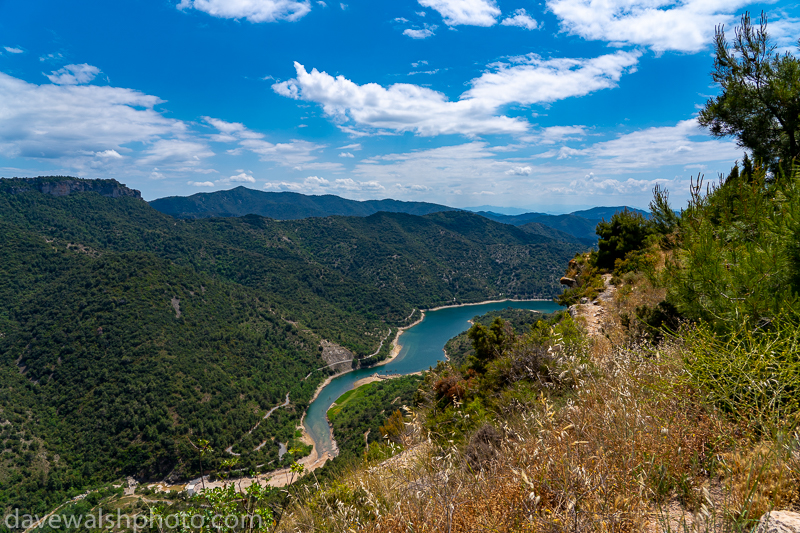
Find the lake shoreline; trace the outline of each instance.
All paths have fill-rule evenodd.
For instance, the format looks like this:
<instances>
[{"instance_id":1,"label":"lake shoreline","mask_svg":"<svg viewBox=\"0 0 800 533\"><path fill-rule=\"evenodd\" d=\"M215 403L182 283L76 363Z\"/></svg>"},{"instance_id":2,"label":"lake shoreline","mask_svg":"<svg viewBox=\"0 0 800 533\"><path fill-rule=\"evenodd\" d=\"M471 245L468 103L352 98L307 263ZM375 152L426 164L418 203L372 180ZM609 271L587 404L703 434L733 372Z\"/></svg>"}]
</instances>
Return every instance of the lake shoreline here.
<instances>
[{"instance_id":1,"label":"lake shoreline","mask_svg":"<svg viewBox=\"0 0 800 533\"><path fill-rule=\"evenodd\" d=\"M420 317L415 321L407 326L399 327L392 344L392 348L388 357L377 364L359 369L351 369L328 376L317 388L309 403L309 407L317 399L325 388L335 379L357 370L361 370L383 366L396 360L402 349L401 336L404 332L419 324L425 319L426 313L445 309L492 304L507 302L552 302L552 299L514 299L508 298L499 300L487 300L479 302L445 305L427 309L419 309ZM300 426L304 442L313 446L311 454L313 469L323 465L326 461L317 456L319 446L312 438L305 425L306 416L308 411L308 406L302 415ZM362 386L376 381L412 375L422 374L423 370L417 372L381 377L368 376L355 382L350 390L354 390ZM327 452L323 454L329 460L338 455L338 450L330 423L325 412L325 420L329 426L334 453ZM444 352L445 359L449 361L449 356Z\"/></svg>"}]
</instances>

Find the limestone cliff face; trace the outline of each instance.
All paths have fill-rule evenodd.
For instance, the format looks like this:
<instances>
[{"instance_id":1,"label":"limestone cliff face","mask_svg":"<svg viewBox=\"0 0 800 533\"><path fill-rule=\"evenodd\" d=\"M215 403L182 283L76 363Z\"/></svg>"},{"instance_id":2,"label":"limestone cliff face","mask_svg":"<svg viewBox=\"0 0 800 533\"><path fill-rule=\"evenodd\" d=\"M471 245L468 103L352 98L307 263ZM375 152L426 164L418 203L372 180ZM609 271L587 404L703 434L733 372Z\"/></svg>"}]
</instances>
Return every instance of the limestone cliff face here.
<instances>
[{"instance_id":1,"label":"limestone cliff face","mask_svg":"<svg viewBox=\"0 0 800 533\"><path fill-rule=\"evenodd\" d=\"M129 188L113 179L86 179L56 176L52 177L20 178L0 179L0 191L18 194L34 191L55 196L67 196L73 193L84 192L95 192L105 197L116 198L128 197L141 199L140 191Z\"/></svg>"}]
</instances>

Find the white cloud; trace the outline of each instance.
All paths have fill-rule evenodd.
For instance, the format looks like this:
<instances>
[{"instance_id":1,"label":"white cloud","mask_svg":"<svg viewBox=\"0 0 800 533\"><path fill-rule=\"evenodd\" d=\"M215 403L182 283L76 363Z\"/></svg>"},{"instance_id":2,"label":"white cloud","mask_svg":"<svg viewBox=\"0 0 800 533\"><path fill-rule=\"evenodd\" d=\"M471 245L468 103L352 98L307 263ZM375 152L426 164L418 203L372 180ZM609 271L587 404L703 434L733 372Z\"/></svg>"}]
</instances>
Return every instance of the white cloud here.
<instances>
[{"instance_id":1,"label":"white cloud","mask_svg":"<svg viewBox=\"0 0 800 533\"><path fill-rule=\"evenodd\" d=\"M24 52L24 50L20 48L14 47L5 46L4 49L9 53L16 54L20 54Z\"/></svg>"},{"instance_id":2,"label":"white cloud","mask_svg":"<svg viewBox=\"0 0 800 533\"><path fill-rule=\"evenodd\" d=\"M510 63L492 64L493 69L471 82L472 86L458 101L451 101L442 93L417 85L400 83L386 87L373 83L358 85L342 76L335 77L315 69L308 73L303 65L295 62L297 77L271 86L276 93L290 98L320 103L326 114L334 119L342 130L356 136L370 133L401 132L414 132L420 135L461 134L472 136L482 134L525 133L530 125L522 119L498 115L500 106L513 103L524 104L548 103L568 97L583 96L595 91L614 87L623 74L634 70L641 53L620 51L591 59L558 59L544 60L534 55L512 58ZM348 120L371 131L366 132L347 125Z\"/></svg>"},{"instance_id":3,"label":"white cloud","mask_svg":"<svg viewBox=\"0 0 800 533\"><path fill-rule=\"evenodd\" d=\"M39 58L40 62L55 62L59 61L63 59L63 55L60 53L50 53L52 54L47 54L42 56Z\"/></svg>"},{"instance_id":4,"label":"white cloud","mask_svg":"<svg viewBox=\"0 0 800 533\"><path fill-rule=\"evenodd\" d=\"M302 183L288 182L272 182L265 184L264 188L269 190L290 191L296 192L315 193L349 192L362 193L376 192L385 190L385 187L375 180L363 181L358 181L351 178L337 179L332 181L316 176L310 176L304 179Z\"/></svg>"},{"instance_id":5,"label":"white cloud","mask_svg":"<svg viewBox=\"0 0 800 533\"><path fill-rule=\"evenodd\" d=\"M526 166L522 167L518 166L510 169L505 172L506 175L513 176L529 176L533 170L531 166Z\"/></svg>"},{"instance_id":6,"label":"white cloud","mask_svg":"<svg viewBox=\"0 0 800 533\"><path fill-rule=\"evenodd\" d=\"M116 150L110 149L99 152L95 153L96 157L107 159L121 159L123 156L119 154Z\"/></svg>"},{"instance_id":7,"label":"white cloud","mask_svg":"<svg viewBox=\"0 0 800 533\"><path fill-rule=\"evenodd\" d=\"M160 139L154 143L144 152L144 156L140 161L141 164L148 165L180 165L195 166L201 164L203 159L213 156L214 152L209 149L205 144L193 141L177 139Z\"/></svg>"},{"instance_id":8,"label":"white cloud","mask_svg":"<svg viewBox=\"0 0 800 533\"><path fill-rule=\"evenodd\" d=\"M213 187L215 186L213 182L209 181L201 182L192 181L188 181L187 184L191 186L198 187Z\"/></svg>"},{"instance_id":9,"label":"white cloud","mask_svg":"<svg viewBox=\"0 0 800 533\"><path fill-rule=\"evenodd\" d=\"M409 20L403 17L395 17L397 18L393 19L394 22L403 23L408 23L409 21Z\"/></svg>"},{"instance_id":10,"label":"white cloud","mask_svg":"<svg viewBox=\"0 0 800 533\"><path fill-rule=\"evenodd\" d=\"M100 68L86 64L78 65L67 65L56 71L54 71L49 75L45 75L52 83L60 85L76 85L90 83L100 72Z\"/></svg>"},{"instance_id":11,"label":"white cloud","mask_svg":"<svg viewBox=\"0 0 800 533\"><path fill-rule=\"evenodd\" d=\"M216 180L216 184L225 185L235 183L255 183L256 181L254 177L251 174L244 171L240 171L238 175L231 176L227 178Z\"/></svg>"},{"instance_id":12,"label":"white cloud","mask_svg":"<svg viewBox=\"0 0 800 533\"><path fill-rule=\"evenodd\" d=\"M352 143L354 144L350 144L343 146L339 147L336 149L343 150L352 150L356 151L362 149L362 145L359 143Z\"/></svg>"},{"instance_id":13,"label":"white cloud","mask_svg":"<svg viewBox=\"0 0 800 533\"><path fill-rule=\"evenodd\" d=\"M423 29L405 29L402 34L414 39L425 39L435 35L434 31L438 27L434 25L433 26L427 27Z\"/></svg>"},{"instance_id":14,"label":"white cloud","mask_svg":"<svg viewBox=\"0 0 800 533\"><path fill-rule=\"evenodd\" d=\"M521 140L534 144L549 145L570 141L583 139L586 135L586 127L581 125L575 125L571 126L555 126L543 128L533 135L524 137Z\"/></svg>"},{"instance_id":15,"label":"white cloud","mask_svg":"<svg viewBox=\"0 0 800 533\"><path fill-rule=\"evenodd\" d=\"M649 180L629 178L625 180L597 176L592 172L581 178L571 180L568 184L551 186L546 190L550 192L569 195L577 194L584 195L637 196L648 195L656 185L660 185L673 191L677 191L679 195L688 188L689 180L682 178L667 179L661 178Z\"/></svg>"},{"instance_id":16,"label":"white cloud","mask_svg":"<svg viewBox=\"0 0 800 533\"><path fill-rule=\"evenodd\" d=\"M182 0L176 7L181 10L192 8L220 18L245 19L253 23L272 22L283 20L294 21L303 17L312 9L309 1L305 0L301 1L293 0Z\"/></svg>"},{"instance_id":17,"label":"white cloud","mask_svg":"<svg viewBox=\"0 0 800 533\"><path fill-rule=\"evenodd\" d=\"M418 184L407 184L395 183L395 187L399 189L417 192L426 192L432 190L430 187L424 185Z\"/></svg>"},{"instance_id":18,"label":"white cloud","mask_svg":"<svg viewBox=\"0 0 800 533\"><path fill-rule=\"evenodd\" d=\"M446 24L450 26L460 25L491 26L496 23L496 18L502 13L493 0L417 0L421 6L430 8L435 10L441 14Z\"/></svg>"},{"instance_id":19,"label":"white cloud","mask_svg":"<svg viewBox=\"0 0 800 533\"><path fill-rule=\"evenodd\" d=\"M340 6L341 10L346 10L349 6L347 4L341 3L340 2Z\"/></svg>"},{"instance_id":20,"label":"white cloud","mask_svg":"<svg viewBox=\"0 0 800 533\"><path fill-rule=\"evenodd\" d=\"M345 158L354 158L354 155L351 153L347 152L343 152L339 154L338 157Z\"/></svg>"},{"instance_id":21,"label":"white cloud","mask_svg":"<svg viewBox=\"0 0 800 533\"><path fill-rule=\"evenodd\" d=\"M248 129L241 123L232 123L209 117L202 117L205 121L220 132L209 137L216 142L238 143L239 148L228 151L233 155L237 155L244 149L257 154L262 161L271 161L287 166L296 166L311 162L317 157L312 153L326 146L296 139L286 143L272 143L263 139L264 135Z\"/></svg>"},{"instance_id":22,"label":"white cloud","mask_svg":"<svg viewBox=\"0 0 800 533\"><path fill-rule=\"evenodd\" d=\"M423 17L425 17L427 14L427 12L423 11L417 11L419 12L415 12L418 16Z\"/></svg>"},{"instance_id":23,"label":"white cloud","mask_svg":"<svg viewBox=\"0 0 800 533\"><path fill-rule=\"evenodd\" d=\"M34 84L0 73L0 117L0 152L11 157L42 158L46 159L69 158L85 159L112 150L119 154L130 152L129 143L152 143L162 138L184 134L187 128L183 122L166 118L153 108L163 102L158 98L130 89L101 86Z\"/></svg>"},{"instance_id":24,"label":"white cloud","mask_svg":"<svg viewBox=\"0 0 800 533\"><path fill-rule=\"evenodd\" d=\"M330 181L324 178L320 178L316 176L308 176L304 181L304 185L308 187L326 187L330 186Z\"/></svg>"},{"instance_id":25,"label":"white cloud","mask_svg":"<svg viewBox=\"0 0 800 533\"><path fill-rule=\"evenodd\" d=\"M615 44L632 44L648 46L657 52L669 50L696 52L712 43L715 25L732 23L735 10L753 2L749 0L547 0L547 6L559 19L563 30L586 39L606 41Z\"/></svg>"},{"instance_id":26,"label":"white cloud","mask_svg":"<svg viewBox=\"0 0 800 533\"><path fill-rule=\"evenodd\" d=\"M444 188L453 183L460 183L466 179L476 184L493 176L501 176L510 165L506 162L494 161L495 153L488 143L480 141L462 144L409 152L383 155L361 160L354 169L354 174L386 182L402 182L408 184L415 184Z\"/></svg>"},{"instance_id":27,"label":"white cloud","mask_svg":"<svg viewBox=\"0 0 800 533\"><path fill-rule=\"evenodd\" d=\"M534 19L528 15L525 9L517 9L513 16L505 18L501 23L503 25L520 27L529 30L533 30L539 28L539 23Z\"/></svg>"},{"instance_id":28,"label":"white cloud","mask_svg":"<svg viewBox=\"0 0 800 533\"><path fill-rule=\"evenodd\" d=\"M303 189L300 184L284 182L268 182L264 185L264 189L276 191L289 191L298 192Z\"/></svg>"},{"instance_id":29,"label":"white cloud","mask_svg":"<svg viewBox=\"0 0 800 533\"><path fill-rule=\"evenodd\" d=\"M679 165L686 167L714 162L734 161L742 157L742 150L732 141L726 141L710 138L698 124L696 118L679 122L676 126L648 128L620 136L616 139L597 143L585 149L577 150L565 147L560 150L565 158L579 156L589 157L593 169L598 169L610 172L629 172L651 170L666 166Z\"/></svg>"},{"instance_id":30,"label":"white cloud","mask_svg":"<svg viewBox=\"0 0 800 533\"><path fill-rule=\"evenodd\" d=\"M641 53L637 51L619 51L615 53L589 59L560 58L545 60L534 54L522 57L512 58L512 64L496 63L494 72L487 72L472 82L472 87L462 97L490 102L495 106L511 103L527 104L548 103L570 97L583 96L596 91L615 87L623 74L635 71Z\"/></svg>"},{"instance_id":31,"label":"white cloud","mask_svg":"<svg viewBox=\"0 0 800 533\"><path fill-rule=\"evenodd\" d=\"M788 52L797 57L798 51L798 40L800 37L800 18L787 17L783 16L769 21L768 30L770 36L777 47L777 51L782 54Z\"/></svg>"},{"instance_id":32,"label":"white cloud","mask_svg":"<svg viewBox=\"0 0 800 533\"><path fill-rule=\"evenodd\" d=\"M413 68L417 68L421 65L428 65L428 61L426 60L419 60L421 61L411 63L411 64Z\"/></svg>"},{"instance_id":33,"label":"white cloud","mask_svg":"<svg viewBox=\"0 0 800 533\"><path fill-rule=\"evenodd\" d=\"M414 75L422 74L429 75L433 75L439 72L439 69L433 69L435 70L423 71L413 71L408 73L409 76Z\"/></svg>"},{"instance_id":34,"label":"white cloud","mask_svg":"<svg viewBox=\"0 0 800 533\"><path fill-rule=\"evenodd\" d=\"M328 6L327 5L324 1L320 0L318 0L317 3L319 5L324 8Z\"/></svg>"}]
</instances>

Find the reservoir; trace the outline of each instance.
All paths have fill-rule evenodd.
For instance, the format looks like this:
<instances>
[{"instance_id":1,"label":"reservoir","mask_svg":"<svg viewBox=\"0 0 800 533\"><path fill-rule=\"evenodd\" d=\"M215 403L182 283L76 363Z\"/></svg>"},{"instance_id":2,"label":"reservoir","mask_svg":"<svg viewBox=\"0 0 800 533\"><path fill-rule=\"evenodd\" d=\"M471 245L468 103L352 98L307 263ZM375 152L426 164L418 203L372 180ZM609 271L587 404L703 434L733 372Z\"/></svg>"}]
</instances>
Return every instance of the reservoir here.
<instances>
[{"instance_id":1,"label":"reservoir","mask_svg":"<svg viewBox=\"0 0 800 533\"><path fill-rule=\"evenodd\" d=\"M398 342L402 347L397 357L386 365L361 369L342 375L332 380L309 406L304 421L306 430L313 440L320 456L326 452L331 452L333 448L330 430L326 417L326 413L335 400L345 392L352 389L355 381L376 374L408 374L429 369L445 358L443 348L447 341L470 327L469 320L490 311L508 308L526 309L549 313L562 309L558 304L548 301L505 301L445 308L433 311L426 311L424 320L402 333Z\"/></svg>"}]
</instances>

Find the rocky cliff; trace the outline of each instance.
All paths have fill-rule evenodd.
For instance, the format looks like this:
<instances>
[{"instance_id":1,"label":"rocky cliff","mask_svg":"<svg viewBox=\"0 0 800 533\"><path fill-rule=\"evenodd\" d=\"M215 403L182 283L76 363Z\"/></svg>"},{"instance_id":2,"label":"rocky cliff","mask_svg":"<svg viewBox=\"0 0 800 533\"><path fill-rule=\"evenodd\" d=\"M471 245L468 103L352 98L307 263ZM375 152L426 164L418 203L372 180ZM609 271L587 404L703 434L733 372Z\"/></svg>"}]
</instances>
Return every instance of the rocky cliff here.
<instances>
[{"instance_id":1,"label":"rocky cliff","mask_svg":"<svg viewBox=\"0 0 800 533\"><path fill-rule=\"evenodd\" d=\"M129 188L113 179L85 179L62 176L49 176L47 177L25 178L0 178L0 192L16 194L34 191L55 196L65 196L79 192L95 192L103 196L114 198L129 197L141 199L140 191Z\"/></svg>"}]
</instances>

